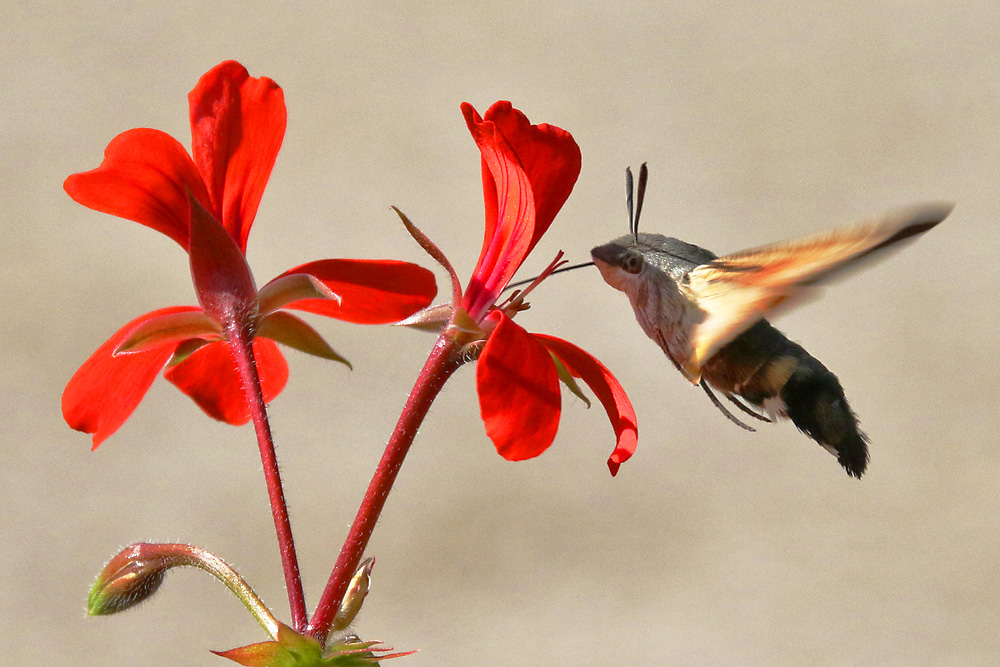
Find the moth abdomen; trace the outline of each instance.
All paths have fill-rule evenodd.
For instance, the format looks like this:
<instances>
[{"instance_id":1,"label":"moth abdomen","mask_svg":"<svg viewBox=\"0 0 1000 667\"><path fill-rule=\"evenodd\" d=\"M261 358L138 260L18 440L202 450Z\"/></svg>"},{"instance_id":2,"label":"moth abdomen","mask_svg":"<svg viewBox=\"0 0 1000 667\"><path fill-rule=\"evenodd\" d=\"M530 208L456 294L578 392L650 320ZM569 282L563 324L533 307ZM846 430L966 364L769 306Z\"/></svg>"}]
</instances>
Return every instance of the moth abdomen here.
<instances>
[{"instance_id":1,"label":"moth abdomen","mask_svg":"<svg viewBox=\"0 0 1000 667\"><path fill-rule=\"evenodd\" d=\"M859 429L858 419L850 407L837 377L815 358L807 354L805 359L801 359L799 366L782 388L780 394L788 415L796 427L836 456L849 475L860 478L866 469L869 460L867 436Z\"/></svg>"},{"instance_id":2,"label":"moth abdomen","mask_svg":"<svg viewBox=\"0 0 1000 667\"><path fill-rule=\"evenodd\" d=\"M737 396L774 416L787 417L803 432L834 455L849 474L860 479L869 461L867 438L859 429L857 418L850 407L837 377L799 344L791 340L765 320L760 321L722 348L705 364L703 377L720 391Z\"/></svg>"}]
</instances>

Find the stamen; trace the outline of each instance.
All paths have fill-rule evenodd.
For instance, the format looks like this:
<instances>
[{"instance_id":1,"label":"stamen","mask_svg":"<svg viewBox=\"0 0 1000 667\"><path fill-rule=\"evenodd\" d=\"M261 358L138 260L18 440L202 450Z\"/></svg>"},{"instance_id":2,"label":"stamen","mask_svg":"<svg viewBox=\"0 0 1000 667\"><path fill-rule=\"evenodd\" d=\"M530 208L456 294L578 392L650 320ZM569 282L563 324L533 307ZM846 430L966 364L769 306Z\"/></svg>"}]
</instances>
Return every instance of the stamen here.
<instances>
[{"instance_id":1,"label":"stamen","mask_svg":"<svg viewBox=\"0 0 1000 667\"><path fill-rule=\"evenodd\" d=\"M525 297L537 286L560 267L568 263L568 260L563 260L564 253L560 250L550 264L523 290L516 291L504 302L496 307L504 312L510 317L519 312L526 309L530 306L524 302Z\"/></svg>"}]
</instances>

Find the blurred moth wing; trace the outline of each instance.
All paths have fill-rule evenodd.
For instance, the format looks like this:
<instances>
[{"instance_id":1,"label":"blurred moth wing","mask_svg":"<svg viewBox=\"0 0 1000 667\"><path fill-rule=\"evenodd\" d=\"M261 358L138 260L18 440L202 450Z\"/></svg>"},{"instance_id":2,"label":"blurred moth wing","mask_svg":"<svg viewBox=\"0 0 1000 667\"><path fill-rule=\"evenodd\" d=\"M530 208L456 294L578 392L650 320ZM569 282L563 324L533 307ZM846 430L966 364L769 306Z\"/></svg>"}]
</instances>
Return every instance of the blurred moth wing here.
<instances>
[{"instance_id":1,"label":"blurred moth wing","mask_svg":"<svg viewBox=\"0 0 1000 667\"><path fill-rule=\"evenodd\" d=\"M795 305L814 295L820 285L857 268L890 248L897 248L943 221L954 207L951 203L932 203L896 210L879 217L809 236L762 246L717 258L690 271L679 286L682 293L701 310L701 320L694 323L690 335L690 353L686 361L681 362L685 375L695 384L700 381L702 365L724 346L764 317Z\"/></svg>"}]
</instances>

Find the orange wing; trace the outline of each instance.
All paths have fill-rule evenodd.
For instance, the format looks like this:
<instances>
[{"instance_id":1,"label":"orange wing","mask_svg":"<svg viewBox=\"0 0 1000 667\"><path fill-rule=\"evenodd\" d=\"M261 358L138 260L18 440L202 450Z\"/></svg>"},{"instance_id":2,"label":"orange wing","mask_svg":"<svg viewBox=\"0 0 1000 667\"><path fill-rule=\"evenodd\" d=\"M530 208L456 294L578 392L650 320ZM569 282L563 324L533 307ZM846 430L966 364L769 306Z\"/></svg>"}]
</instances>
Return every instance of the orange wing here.
<instances>
[{"instance_id":1,"label":"orange wing","mask_svg":"<svg viewBox=\"0 0 1000 667\"><path fill-rule=\"evenodd\" d=\"M880 217L806 237L759 247L720 257L691 271L688 284L682 287L704 313L704 318L693 329L691 337L691 355L684 369L696 383L702 364L723 346L766 315L781 307L786 308L798 302L822 282L838 276L847 270L859 268L863 262L890 247L901 247L900 242L911 240L944 220L954 205L946 203L932 203L893 211Z\"/></svg>"}]
</instances>

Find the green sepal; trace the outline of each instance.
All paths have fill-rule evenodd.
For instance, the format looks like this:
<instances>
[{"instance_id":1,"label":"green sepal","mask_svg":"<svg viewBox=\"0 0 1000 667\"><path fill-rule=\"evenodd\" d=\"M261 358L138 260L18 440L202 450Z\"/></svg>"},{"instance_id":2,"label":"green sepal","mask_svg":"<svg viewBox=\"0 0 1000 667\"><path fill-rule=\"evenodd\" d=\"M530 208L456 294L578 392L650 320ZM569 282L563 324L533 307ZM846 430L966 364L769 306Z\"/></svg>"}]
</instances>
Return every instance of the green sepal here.
<instances>
[{"instance_id":1,"label":"green sepal","mask_svg":"<svg viewBox=\"0 0 1000 667\"><path fill-rule=\"evenodd\" d=\"M260 316L266 316L284 307L297 301L309 299L326 299L340 303L342 299L319 280L311 275L303 273L294 273L276 278L261 288L257 294L259 312Z\"/></svg>"},{"instance_id":2,"label":"green sepal","mask_svg":"<svg viewBox=\"0 0 1000 667\"><path fill-rule=\"evenodd\" d=\"M434 333L440 333L447 325L451 319L452 311L452 304L437 304L439 305L430 306L415 313L409 317L394 324L394 326L404 326L423 331Z\"/></svg>"},{"instance_id":3,"label":"green sepal","mask_svg":"<svg viewBox=\"0 0 1000 667\"><path fill-rule=\"evenodd\" d=\"M393 211L398 215L407 230L418 244L449 274L452 290L452 307L458 307L462 299L462 292L461 285L456 272L450 262L438 246L434 243L396 207L392 206Z\"/></svg>"},{"instance_id":4,"label":"green sepal","mask_svg":"<svg viewBox=\"0 0 1000 667\"><path fill-rule=\"evenodd\" d=\"M227 324L237 319L244 325L257 306L257 291L251 271L243 251L227 229L188 191L188 197L190 210L188 254L192 280L199 303L206 315L217 322Z\"/></svg>"},{"instance_id":5,"label":"green sepal","mask_svg":"<svg viewBox=\"0 0 1000 667\"><path fill-rule=\"evenodd\" d=\"M282 344L314 356L342 363L352 369L350 362L337 353L333 349L322 337L319 333L303 320L285 311L276 311L265 317L259 322L256 335L270 339Z\"/></svg>"},{"instance_id":6,"label":"green sepal","mask_svg":"<svg viewBox=\"0 0 1000 667\"><path fill-rule=\"evenodd\" d=\"M300 634L282 624L279 628L277 640L257 643L225 651L211 651L217 655L231 660L247 667L327 667L324 661L322 647L317 640L309 636Z\"/></svg>"},{"instance_id":7,"label":"green sepal","mask_svg":"<svg viewBox=\"0 0 1000 667\"><path fill-rule=\"evenodd\" d=\"M202 339L190 339L181 343L175 350L168 364L168 368L174 366L182 362L199 349L214 341Z\"/></svg>"},{"instance_id":8,"label":"green sepal","mask_svg":"<svg viewBox=\"0 0 1000 667\"><path fill-rule=\"evenodd\" d=\"M454 328L464 333L473 335L478 338L485 338L486 334L476 321L475 321L463 307L458 307L455 311L452 324Z\"/></svg>"},{"instance_id":9,"label":"green sepal","mask_svg":"<svg viewBox=\"0 0 1000 667\"><path fill-rule=\"evenodd\" d=\"M550 356L555 364L558 376L560 380L570 391L584 402L588 409L592 406L588 397L581 390L575 379L561 360L553 353L549 351Z\"/></svg>"},{"instance_id":10,"label":"green sepal","mask_svg":"<svg viewBox=\"0 0 1000 667\"><path fill-rule=\"evenodd\" d=\"M297 633L289 627L282 625L279 629L277 641L262 642L226 651L212 651L217 655L224 657L247 667L371 667L379 664L378 660L408 655L413 652L398 653L376 656L375 652L384 652L391 649L372 648L380 642L372 641L364 642L353 636L340 640L323 649L317 640L310 636Z\"/></svg>"},{"instance_id":11,"label":"green sepal","mask_svg":"<svg viewBox=\"0 0 1000 667\"><path fill-rule=\"evenodd\" d=\"M125 340L114 351L115 356L138 352L165 345L193 339L219 339L222 335L222 330L218 323L201 310L166 314L147 320L133 330Z\"/></svg>"}]
</instances>

